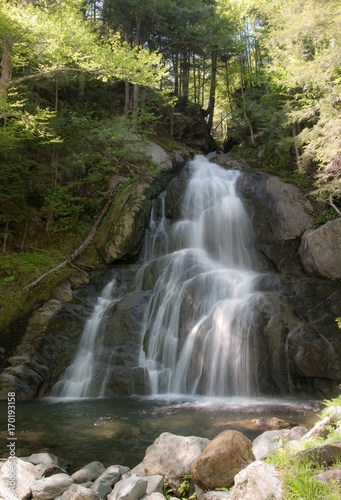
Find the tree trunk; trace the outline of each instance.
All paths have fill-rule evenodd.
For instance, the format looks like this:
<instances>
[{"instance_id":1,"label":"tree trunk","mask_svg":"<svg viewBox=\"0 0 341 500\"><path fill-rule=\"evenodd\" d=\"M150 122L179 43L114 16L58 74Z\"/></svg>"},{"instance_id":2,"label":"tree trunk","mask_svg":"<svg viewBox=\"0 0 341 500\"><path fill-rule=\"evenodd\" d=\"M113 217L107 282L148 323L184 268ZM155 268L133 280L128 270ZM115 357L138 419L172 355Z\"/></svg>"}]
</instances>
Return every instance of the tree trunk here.
<instances>
[{"instance_id":1,"label":"tree trunk","mask_svg":"<svg viewBox=\"0 0 341 500\"><path fill-rule=\"evenodd\" d=\"M208 132L210 133L212 128L213 122L214 111L215 103L216 85L217 63L217 52L218 51L214 50L211 55L211 82L210 89L209 102L207 110L208 118L207 124L208 128Z\"/></svg>"},{"instance_id":2,"label":"tree trunk","mask_svg":"<svg viewBox=\"0 0 341 500\"><path fill-rule=\"evenodd\" d=\"M126 78L125 80L125 95L124 110L124 114L127 114L129 110L130 106L130 85L128 80Z\"/></svg>"},{"instance_id":3,"label":"tree trunk","mask_svg":"<svg viewBox=\"0 0 341 500\"><path fill-rule=\"evenodd\" d=\"M0 85L0 96L4 102L6 101L8 96L8 91L11 84L12 74L12 52L14 43L14 39L9 36L4 38L2 49L2 59L0 64L1 68Z\"/></svg>"},{"instance_id":4,"label":"tree trunk","mask_svg":"<svg viewBox=\"0 0 341 500\"><path fill-rule=\"evenodd\" d=\"M300 132L300 128L298 123L294 122L293 124L292 122L292 132L294 145L295 153L297 168L299 172L302 172L302 164L300 156L300 151L297 142L297 136L298 136Z\"/></svg>"},{"instance_id":5,"label":"tree trunk","mask_svg":"<svg viewBox=\"0 0 341 500\"><path fill-rule=\"evenodd\" d=\"M252 124L249 119L246 112L246 105L243 84L244 83L242 69L242 62L240 62L240 76L241 90L243 109L243 114L246 122L247 122L250 131L250 135L252 146L256 147L254 136L254 134Z\"/></svg>"}]
</instances>

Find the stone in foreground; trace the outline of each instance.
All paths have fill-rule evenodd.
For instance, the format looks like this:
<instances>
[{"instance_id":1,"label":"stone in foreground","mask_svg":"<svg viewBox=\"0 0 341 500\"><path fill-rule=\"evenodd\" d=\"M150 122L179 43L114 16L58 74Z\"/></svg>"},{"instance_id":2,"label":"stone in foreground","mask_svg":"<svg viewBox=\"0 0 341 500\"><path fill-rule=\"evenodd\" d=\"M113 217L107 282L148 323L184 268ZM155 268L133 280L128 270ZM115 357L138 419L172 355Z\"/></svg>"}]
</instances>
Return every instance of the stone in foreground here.
<instances>
[{"instance_id":1,"label":"stone in foreground","mask_svg":"<svg viewBox=\"0 0 341 500\"><path fill-rule=\"evenodd\" d=\"M192 474L194 482L203 490L212 490L217 488L228 487L232 486L234 482L234 476L249 464L255 460L252 450L252 444L250 440L239 431L228 430L221 433L209 443L205 450L194 462L192 468Z\"/></svg>"}]
</instances>

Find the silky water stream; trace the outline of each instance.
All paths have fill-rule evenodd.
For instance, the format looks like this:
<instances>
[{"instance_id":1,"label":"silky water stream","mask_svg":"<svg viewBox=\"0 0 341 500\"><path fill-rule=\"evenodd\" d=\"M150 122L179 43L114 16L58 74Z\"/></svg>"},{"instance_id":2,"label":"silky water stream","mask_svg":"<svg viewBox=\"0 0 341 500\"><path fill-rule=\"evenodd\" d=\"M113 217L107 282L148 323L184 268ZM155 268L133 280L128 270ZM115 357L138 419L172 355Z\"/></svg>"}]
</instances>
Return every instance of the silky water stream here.
<instances>
[{"instance_id":1,"label":"silky water stream","mask_svg":"<svg viewBox=\"0 0 341 500\"><path fill-rule=\"evenodd\" d=\"M93 312L86 323L74 359L52 391L52 397L17 403L17 455L21 456L40 451L48 451L57 455L62 462L78 467L97 459L107 465L118 463L132 467L140 462L146 449L162 431L212 438L234 422L276 416L297 425L312 425L316 413L321 407L320 402L295 399L272 399L258 396L257 369L253 362L252 350L255 341L250 334L253 313L251 299L254 293L253 282L258 273L252 260L253 233L249 219L235 189L239 171L227 171L201 157L196 157L189 165L190 177L183 201L181 220L168 227L165 215L165 193L158 199L159 212L154 204L142 256L142 262L136 277L136 289L144 289L153 273L155 286L145 313L138 366L144 371L149 396L106 397L105 376L97 393L92 393L91 384L101 352L101 346L96 345L96 338L103 331L112 305L121 298L115 280L111 276L99 296ZM250 429L245 432L252 439L257 435ZM5 417L5 411L0 411L0 421Z\"/></svg>"}]
</instances>

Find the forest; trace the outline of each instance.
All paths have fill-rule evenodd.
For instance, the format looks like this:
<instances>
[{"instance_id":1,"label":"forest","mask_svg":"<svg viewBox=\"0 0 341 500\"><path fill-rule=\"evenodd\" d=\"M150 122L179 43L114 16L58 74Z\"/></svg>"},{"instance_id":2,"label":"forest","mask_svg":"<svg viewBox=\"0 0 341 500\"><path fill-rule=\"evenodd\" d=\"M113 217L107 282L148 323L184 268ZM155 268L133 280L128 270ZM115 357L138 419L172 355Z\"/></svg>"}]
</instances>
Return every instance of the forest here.
<instances>
[{"instance_id":1,"label":"forest","mask_svg":"<svg viewBox=\"0 0 341 500\"><path fill-rule=\"evenodd\" d=\"M153 167L148 161L137 157L127 145L128 134L140 134L170 148L176 144L176 121L179 111L196 107L205 119L207 134L211 136L217 149L229 150L235 158L244 158L252 167L281 176L285 180L298 184L323 203L323 211L317 215L317 224L340 216L341 137L341 8L337 0L193 0L38 0L0 0L1 75L0 80L0 237L1 244L0 287L7 301L20 300L14 292L63 259L82 241L101 211L108 196L108 182L114 174L124 174L128 182L139 182Z\"/></svg>"}]
</instances>

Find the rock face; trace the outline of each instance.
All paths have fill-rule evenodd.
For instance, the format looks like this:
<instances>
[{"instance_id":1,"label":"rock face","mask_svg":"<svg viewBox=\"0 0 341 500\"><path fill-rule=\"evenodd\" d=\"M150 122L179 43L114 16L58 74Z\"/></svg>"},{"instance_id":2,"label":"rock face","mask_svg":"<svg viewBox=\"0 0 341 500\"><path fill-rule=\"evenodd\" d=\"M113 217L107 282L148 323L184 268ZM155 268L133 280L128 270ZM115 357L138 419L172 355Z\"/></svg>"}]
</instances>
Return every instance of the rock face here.
<instances>
[{"instance_id":1,"label":"rock face","mask_svg":"<svg viewBox=\"0 0 341 500\"><path fill-rule=\"evenodd\" d=\"M194 482L203 490L215 489L225 487L230 487L234 481L234 476L249 464L255 460L252 450L252 445L251 441L238 431L228 430L221 433L209 443L204 451L195 461L192 466L192 474Z\"/></svg>"},{"instance_id":2,"label":"rock face","mask_svg":"<svg viewBox=\"0 0 341 500\"><path fill-rule=\"evenodd\" d=\"M185 473L190 473L193 462L202 452L210 442L208 439L191 436L187 437L177 436L170 433L162 433L146 451L143 461L144 470L146 475L161 475L173 490L177 489L182 481Z\"/></svg>"},{"instance_id":3,"label":"rock face","mask_svg":"<svg viewBox=\"0 0 341 500\"><path fill-rule=\"evenodd\" d=\"M91 286L87 289L82 285L89 284L89 275L79 271L57 285L51 292L50 299L32 314L20 343L12 356L6 358L5 368L0 375L0 399L6 399L8 391L15 391L17 399L29 399L47 394L60 377L70 363L81 335L84 323L93 308L96 292ZM117 189L117 195L102 227L96 236L95 243L104 262L109 263L120 260L124 261L133 259L141 248L143 235L149 219L151 202L165 187L172 175L182 166L189 156L188 151L175 151L171 154L166 153L160 146L151 142L145 143L139 141L141 156L150 158L159 168L159 173L149 177L144 184L135 185L131 184L125 186L126 179L121 177L113 179L111 188ZM109 381L109 392L120 394L129 394L135 391L132 376L133 370L136 386L143 393L141 376L136 368L139 348L135 343L139 327L136 309L143 311L148 293L144 293L132 302L130 298L131 312L118 307L122 332L118 337L116 324L114 342L110 342L107 349L120 347L113 357L114 362L111 377ZM102 371L98 372L98 378L102 377L106 364L104 359ZM127 271L128 281L131 277L131 272ZM108 349L108 356L110 364L111 354Z\"/></svg>"},{"instance_id":4,"label":"rock face","mask_svg":"<svg viewBox=\"0 0 341 500\"><path fill-rule=\"evenodd\" d=\"M341 218L340 218L327 223L315 230L307 231L304 233L299 251L303 267L309 275L341 280Z\"/></svg>"},{"instance_id":5,"label":"rock face","mask_svg":"<svg viewBox=\"0 0 341 500\"><path fill-rule=\"evenodd\" d=\"M11 357L7 359L7 366L0 376L0 399L7 399L8 391L15 391L17 399L30 399L36 396L45 394L64 370L65 364L70 362L75 344L79 338L84 320L89 315L89 309L85 306L80 308L76 302L76 298L80 288L84 290L89 281L88 273L78 272L51 291L51 297L59 296L60 298L51 298L32 314L21 342ZM65 302L61 302L61 290L67 290L67 296L63 295ZM68 324L67 333L64 327L66 320ZM70 293L72 293L72 302L70 302Z\"/></svg>"},{"instance_id":6,"label":"rock face","mask_svg":"<svg viewBox=\"0 0 341 500\"><path fill-rule=\"evenodd\" d=\"M279 178L258 172L247 171L238 180L237 187L250 213L255 233L258 249L278 271L285 273L293 273L300 264L296 256L299 245L299 238L305 231L313 227L313 216L314 208L312 204L296 186L283 182Z\"/></svg>"},{"instance_id":7,"label":"rock face","mask_svg":"<svg viewBox=\"0 0 341 500\"><path fill-rule=\"evenodd\" d=\"M141 248L142 242L142 237L148 223L151 209L151 202L165 187L178 168L184 164L188 157L188 151L177 151L169 154L161 147L151 142L146 144L140 144L141 154L148 157L158 166L161 171L157 176L150 178L148 182L136 184L129 184L121 179L116 189L117 193L105 220L95 238L95 245L100 256L105 264L110 264L118 260L127 261L135 257Z\"/></svg>"},{"instance_id":8,"label":"rock face","mask_svg":"<svg viewBox=\"0 0 341 500\"><path fill-rule=\"evenodd\" d=\"M273 176L251 170L245 162L233 160L231 156L224 154L213 160L227 168L242 170L237 182L237 188L252 219L255 245L254 256L255 266L260 273L254 281L251 358L255 375L252 388L255 393L269 395L299 395L319 398L330 397L337 393L341 377L341 337L336 318L341 316L340 249L341 219L332 221L317 229L313 229L313 213L316 207L301 190ZM93 381L93 395L97 394L105 377L108 395L148 394L149 390L143 368L139 367L140 337L144 312L149 302L161 266L167 266L167 257L147 263L143 282L137 291L134 285L138 265L123 263L135 258L141 246L141 238L147 225L152 199L165 187L170 177L185 160L187 153L179 151L169 155L156 144L146 143L140 151L159 164L164 174L141 185L123 185L124 178L113 179L113 185L119 186L116 199L96 240L96 246L105 263L115 263L114 271L118 283L120 300L112 306L106 325L98 339L101 349ZM108 269L90 273L75 273L52 290L50 299L31 315L20 344L6 360L6 366L0 376L0 399L6 399L8 391L15 391L17 399L27 399L48 394L72 360L86 320L93 310L98 294L108 280ZM169 183L165 200L166 217L175 220L181 217L181 203L189 178L189 168L184 168L181 173ZM189 286L181 306L180 318L182 343L196 312L195 293Z\"/></svg>"}]
</instances>

